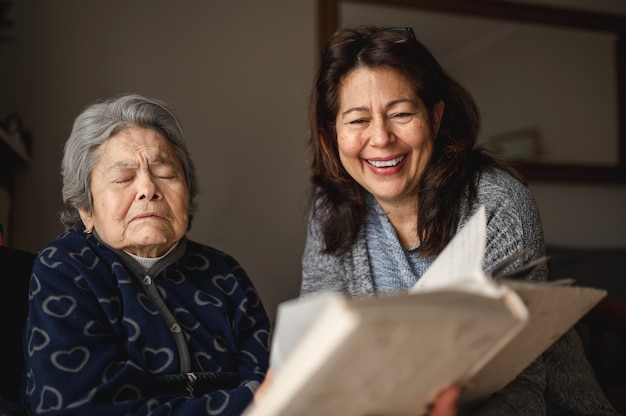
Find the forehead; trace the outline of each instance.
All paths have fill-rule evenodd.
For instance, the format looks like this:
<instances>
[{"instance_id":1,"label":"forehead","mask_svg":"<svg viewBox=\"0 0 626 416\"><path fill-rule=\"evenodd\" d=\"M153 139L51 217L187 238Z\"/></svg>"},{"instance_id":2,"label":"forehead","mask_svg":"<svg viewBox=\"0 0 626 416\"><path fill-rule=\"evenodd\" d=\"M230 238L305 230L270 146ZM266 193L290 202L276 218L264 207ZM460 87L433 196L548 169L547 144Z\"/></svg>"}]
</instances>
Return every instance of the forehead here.
<instances>
[{"instance_id":1,"label":"forehead","mask_svg":"<svg viewBox=\"0 0 626 416\"><path fill-rule=\"evenodd\" d=\"M403 72L393 68L384 66L378 67L358 67L343 78L340 84L339 91L340 104L344 104L344 101L348 100L371 97L373 95L384 97L388 96L392 99L401 97L406 98L417 98L416 93L409 78Z\"/></svg>"},{"instance_id":2,"label":"forehead","mask_svg":"<svg viewBox=\"0 0 626 416\"><path fill-rule=\"evenodd\" d=\"M118 132L107 139L97 150L100 162L105 162L114 163L117 161L127 161L139 159L146 159L149 161L174 161L178 162L174 147L171 142L164 137L161 133L151 129L136 127L129 127Z\"/></svg>"}]
</instances>

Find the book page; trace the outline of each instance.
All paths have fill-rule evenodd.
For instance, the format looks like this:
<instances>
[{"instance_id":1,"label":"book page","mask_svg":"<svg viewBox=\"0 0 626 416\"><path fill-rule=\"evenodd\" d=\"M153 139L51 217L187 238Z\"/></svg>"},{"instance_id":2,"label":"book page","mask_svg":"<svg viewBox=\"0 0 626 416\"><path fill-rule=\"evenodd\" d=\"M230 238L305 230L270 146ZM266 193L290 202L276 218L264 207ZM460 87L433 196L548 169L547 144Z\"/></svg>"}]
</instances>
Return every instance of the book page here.
<instances>
[{"instance_id":1,"label":"book page","mask_svg":"<svg viewBox=\"0 0 626 416\"><path fill-rule=\"evenodd\" d=\"M500 297L504 290L498 287L492 279L484 273L482 268L486 247L486 215L484 206L480 206L476 213L471 217L465 225L453 238L411 290L411 292L423 292L446 289L464 290L492 297Z\"/></svg>"},{"instance_id":2,"label":"book page","mask_svg":"<svg viewBox=\"0 0 626 416\"><path fill-rule=\"evenodd\" d=\"M523 325L500 300L471 293L446 291L351 300L340 296L330 296L317 305L323 305L323 310L277 372L263 397L247 410L245 416L304 416L333 415L352 416L365 415L420 414L441 389L457 381L471 378L476 370L476 363L495 354L494 346L507 339ZM314 307L314 304L294 303L294 307ZM281 311L288 314L291 308L285 308Z\"/></svg>"},{"instance_id":3,"label":"book page","mask_svg":"<svg viewBox=\"0 0 626 416\"><path fill-rule=\"evenodd\" d=\"M272 341L270 356L270 363L273 374L277 374L281 369L285 361L310 329L323 310L337 300L341 295L330 293L325 293L309 297L306 299L293 299L282 303L278 306L275 329Z\"/></svg>"},{"instance_id":4,"label":"book page","mask_svg":"<svg viewBox=\"0 0 626 416\"><path fill-rule=\"evenodd\" d=\"M558 282L535 283L511 281L506 283L526 305L529 316L527 323L500 351L485 364L465 388L460 398L460 405L470 405L482 401L494 391L502 389L586 314L608 293L604 290L577 286L570 286L568 281Z\"/></svg>"}]
</instances>

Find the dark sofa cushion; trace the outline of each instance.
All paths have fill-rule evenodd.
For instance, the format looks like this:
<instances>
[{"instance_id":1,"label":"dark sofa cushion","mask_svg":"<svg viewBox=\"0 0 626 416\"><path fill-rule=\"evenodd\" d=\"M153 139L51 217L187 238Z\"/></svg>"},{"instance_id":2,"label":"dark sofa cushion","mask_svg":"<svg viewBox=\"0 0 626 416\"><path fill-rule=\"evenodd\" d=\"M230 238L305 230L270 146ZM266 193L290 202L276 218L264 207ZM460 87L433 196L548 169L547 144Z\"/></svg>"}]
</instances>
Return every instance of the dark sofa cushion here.
<instances>
[{"instance_id":1,"label":"dark sofa cushion","mask_svg":"<svg viewBox=\"0 0 626 416\"><path fill-rule=\"evenodd\" d=\"M554 246L548 246L547 251L550 280L573 278L576 285L604 289L608 291L607 297L620 302L626 304L626 248L573 248Z\"/></svg>"},{"instance_id":2,"label":"dark sofa cushion","mask_svg":"<svg viewBox=\"0 0 626 416\"><path fill-rule=\"evenodd\" d=\"M3 246L0 246L0 276L2 283L2 290L0 290L0 316L3 320L2 354L0 354L0 398L10 402L19 402L22 371L24 367L24 358L22 344L23 333L28 311L28 286L35 255L29 252Z\"/></svg>"},{"instance_id":3,"label":"dark sofa cushion","mask_svg":"<svg viewBox=\"0 0 626 416\"><path fill-rule=\"evenodd\" d=\"M600 383L609 400L620 414L626 415L626 381L624 377L626 368L626 249L616 248L587 248L547 247L547 253L550 257L548 264L551 280L570 278L574 279L576 285L599 288L607 290L607 296L576 325L588 356Z\"/></svg>"}]
</instances>

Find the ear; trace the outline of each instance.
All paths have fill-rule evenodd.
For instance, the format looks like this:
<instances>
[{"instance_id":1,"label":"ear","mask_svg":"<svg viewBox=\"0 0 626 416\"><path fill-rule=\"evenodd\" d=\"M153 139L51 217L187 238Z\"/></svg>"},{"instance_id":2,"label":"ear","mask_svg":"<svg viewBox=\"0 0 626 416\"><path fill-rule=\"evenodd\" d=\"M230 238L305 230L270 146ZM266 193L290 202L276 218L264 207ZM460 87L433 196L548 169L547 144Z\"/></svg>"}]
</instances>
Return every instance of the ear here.
<instances>
[{"instance_id":1,"label":"ear","mask_svg":"<svg viewBox=\"0 0 626 416\"><path fill-rule=\"evenodd\" d=\"M443 115L445 106L444 100L440 100L435 104L431 113L434 136L436 137L438 133Z\"/></svg>"},{"instance_id":2,"label":"ear","mask_svg":"<svg viewBox=\"0 0 626 416\"><path fill-rule=\"evenodd\" d=\"M94 227L93 223L92 214L87 211L88 210L82 209L78 209L79 214L85 228L86 233L87 232L92 232Z\"/></svg>"}]
</instances>

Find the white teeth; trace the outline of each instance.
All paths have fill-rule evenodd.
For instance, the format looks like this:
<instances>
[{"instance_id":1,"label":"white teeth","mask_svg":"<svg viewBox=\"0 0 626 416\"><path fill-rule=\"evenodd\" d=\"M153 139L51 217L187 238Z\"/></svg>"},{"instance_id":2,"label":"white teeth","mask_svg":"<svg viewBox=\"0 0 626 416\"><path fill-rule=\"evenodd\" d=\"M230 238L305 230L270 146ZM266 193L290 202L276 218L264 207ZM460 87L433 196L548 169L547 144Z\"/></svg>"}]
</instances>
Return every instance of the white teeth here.
<instances>
[{"instance_id":1,"label":"white teeth","mask_svg":"<svg viewBox=\"0 0 626 416\"><path fill-rule=\"evenodd\" d=\"M378 168L385 167L391 167L396 165L402 161L405 157L404 155L397 158L391 160L385 161L374 161L368 160L367 162L373 166Z\"/></svg>"}]
</instances>

